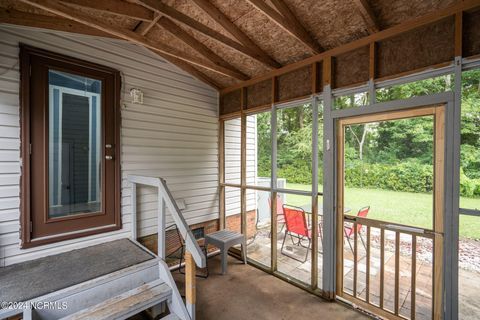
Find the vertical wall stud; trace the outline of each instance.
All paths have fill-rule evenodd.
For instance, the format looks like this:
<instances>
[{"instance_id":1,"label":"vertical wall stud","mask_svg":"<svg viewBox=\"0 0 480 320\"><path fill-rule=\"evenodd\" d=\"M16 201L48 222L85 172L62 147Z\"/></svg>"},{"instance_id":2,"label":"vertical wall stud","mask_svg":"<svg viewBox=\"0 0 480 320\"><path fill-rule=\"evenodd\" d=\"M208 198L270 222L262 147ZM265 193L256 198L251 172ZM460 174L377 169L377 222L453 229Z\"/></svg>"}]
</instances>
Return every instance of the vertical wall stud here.
<instances>
[{"instance_id":1,"label":"vertical wall stud","mask_svg":"<svg viewBox=\"0 0 480 320\"><path fill-rule=\"evenodd\" d=\"M455 57L460 57L464 54L462 54L463 48L463 13L462 11L455 13Z\"/></svg>"},{"instance_id":2,"label":"vertical wall stud","mask_svg":"<svg viewBox=\"0 0 480 320\"><path fill-rule=\"evenodd\" d=\"M320 86L319 79L320 81L319 70L319 64L318 62L314 62L312 65L312 86L311 93L313 94L317 94L315 93L319 92Z\"/></svg>"},{"instance_id":3,"label":"vertical wall stud","mask_svg":"<svg viewBox=\"0 0 480 320\"><path fill-rule=\"evenodd\" d=\"M376 42L372 42L370 45L369 52L369 87L370 103L368 104L372 105L376 103L376 97L375 80L377 72L377 46Z\"/></svg>"}]
</instances>

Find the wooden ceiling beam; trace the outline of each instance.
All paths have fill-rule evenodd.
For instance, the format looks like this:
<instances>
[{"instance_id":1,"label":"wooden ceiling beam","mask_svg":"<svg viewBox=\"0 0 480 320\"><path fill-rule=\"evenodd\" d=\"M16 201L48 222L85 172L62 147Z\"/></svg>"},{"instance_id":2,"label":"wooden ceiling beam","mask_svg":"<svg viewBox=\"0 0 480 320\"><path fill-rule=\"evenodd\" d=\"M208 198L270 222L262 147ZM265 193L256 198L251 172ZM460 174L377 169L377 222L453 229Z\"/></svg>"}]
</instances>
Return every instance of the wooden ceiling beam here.
<instances>
[{"instance_id":1,"label":"wooden ceiling beam","mask_svg":"<svg viewBox=\"0 0 480 320\"><path fill-rule=\"evenodd\" d=\"M197 5L200 8L212 18L216 22L223 27L223 29L229 33L234 37L242 44L258 54L262 56L267 56L269 55L265 52L255 43L220 10L208 0L193 0Z\"/></svg>"},{"instance_id":2,"label":"wooden ceiling beam","mask_svg":"<svg viewBox=\"0 0 480 320\"><path fill-rule=\"evenodd\" d=\"M74 21L54 16L50 16L30 13L28 12L14 10L12 9L0 8L0 23L47 29L65 32L95 36L117 38L109 34L93 28L84 25Z\"/></svg>"},{"instance_id":3,"label":"wooden ceiling beam","mask_svg":"<svg viewBox=\"0 0 480 320\"><path fill-rule=\"evenodd\" d=\"M174 36L189 46L196 51L209 60L214 63L230 69L238 74L243 76L241 80L246 80L250 78L241 72L215 53L209 48L205 45L196 39L183 29L170 19L164 16L159 19L158 24Z\"/></svg>"},{"instance_id":4,"label":"wooden ceiling beam","mask_svg":"<svg viewBox=\"0 0 480 320\"><path fill-rule=\"evenodd\" d=\"M73 7L80 7L108 13L137 20L146 21L152 21L154 17L153 12L141 6L127 2L123 1L113 0L61 0L63 3Z\"/></svg>"},{"instance_id":5,"label":"wooden ceiling beam","mask_svg":"<svg viewBox=\"0 0 480 320\"><path fill-rule=\"evenodd\" d=\"M251 4L287 32L309 48L315 53L319 53L325 50L320 45L308 32L294 15L285 3L281 0L273 0L272 2L278 10L276 10L269 5L263 0L246 0Z\"/></svg>"},{"instance_id":6,"label":"wooden ceiling beam","mask_svg":"<svg viewBox=\"0 0 480 320\"><path fill-rule=\"evenodd\" d=\"M187 62L212 71L234 78L241 79L243 76L231 70L202 59L188 55L181 51L166 45L155 42L130 30L122 28L114 27L102 21L91 16L78 11L72 12L71 7L68 6L56 0L18 0L22 2L57 15L77 22L110 34L114 36L131 42L161 53Z\"/></svg>"},{"instance_id":7,"label":"wooden ceiling beam","mask_svg":"<svg viewBox=\"0 0 480 320\"><path fill-rule=\"evenodd\" d=\"M148 22L144 21L140 22L140 24L136 27L134 31L139 34L143 36L146 36L151 29L156 25L158 21L162 16L156 13L152 21Z\"/></svg>"},{"instance_id":8,"label":"wooden ceiling beam","mask_svg":"<svg viewBox=\"0 0 480 320\"><path fill-rule=\"evenodd\" d=\"M456 15L462 12L473 10L480 9L480 0L463 0L458 1L447 7L410 20L396 25L387 29L382 30L377 33L373 34L345 44L297 62L292 63L279 69L276 69L264 74L240 83L228 87L221 90L220 95L224 94L270 79L274 78L312 64L316 62L321 62L344 53L370 45L375 42L379 42L413 30L439 21Z\"/></svg>"},{"instance_id":9,"label":"wooden ceiling beam","mask_svg":"<svg viewBox=\"0 0 480 320\"><path fill-rule=\"evenodd\" d=\"M26 12L2 8L0 8L0 23L46 29L93 36L106 37L118 39L119 38L112 35L84 25L74 21L54 16L39 15ZM184 61L162 54L157 51L149 50L163 58L191 75L195 78L213 87L217 90L221 89L220 85L208 77L203 73L188 63Z\"/></svg>"},{"instance_id":10,"label":"wooden ceiling beam","mask_svg":"<svg viewBox=\"0 0 480 320\"><path fill-rule=\"evenodd\" d=\"M381 29L379 25L378 21L371 7L367 1L368 0L353 0L367 26L367 30L371 33L375 33L380 31Z\"/></svg>"},{"instance_id":11,"label":"wooden ceiling beam","mask_svg":"<svg viewBox=\"0 0 480 320\"><path fill-rule=\"evenodd\" d=\"M277 62L267 55L260 54L238 42L224 35L188 16L165 4L159 1L153 0L133 0L137 3L160 14L165 15L175 21L180 23L217 41L233 49L262 63L271 68L278 68L282 66Z\"/></svg>"}]
</instances>

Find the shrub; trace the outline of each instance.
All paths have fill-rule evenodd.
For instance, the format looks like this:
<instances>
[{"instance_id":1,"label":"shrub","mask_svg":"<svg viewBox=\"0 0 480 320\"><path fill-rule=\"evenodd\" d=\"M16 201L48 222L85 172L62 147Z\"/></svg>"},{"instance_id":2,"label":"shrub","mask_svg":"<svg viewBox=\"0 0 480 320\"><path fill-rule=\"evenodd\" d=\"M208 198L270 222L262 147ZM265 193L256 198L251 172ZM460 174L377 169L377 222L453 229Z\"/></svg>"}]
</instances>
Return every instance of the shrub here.
<instances>
[{"instance_id":1,"label":"shrub","mask_svg":"<svg viewBox=\"0 0 480 320\"><path fill-rule=\"evenodd\" d=\"M374 188L398 191L413 192L431 192L433 189L433 166L421 164L413 161L408 161L393 165L387 164L370 164L359 161L355 161L347 167L345 169L346 186L353 187L359 187Z\"/></svg>"}]
</instances>

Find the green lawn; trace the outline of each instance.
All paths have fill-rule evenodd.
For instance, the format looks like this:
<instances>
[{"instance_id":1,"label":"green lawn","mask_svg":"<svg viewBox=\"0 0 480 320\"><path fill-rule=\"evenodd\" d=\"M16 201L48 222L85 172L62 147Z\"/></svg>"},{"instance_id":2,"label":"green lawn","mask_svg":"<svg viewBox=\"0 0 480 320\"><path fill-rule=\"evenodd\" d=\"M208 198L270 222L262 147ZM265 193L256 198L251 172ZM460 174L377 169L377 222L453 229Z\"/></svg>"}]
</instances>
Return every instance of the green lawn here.
<instances>
[{"instance_id":1,"label":"green lawn","mask_svg":"<svg viewBox=\"0 0 480 320\"><path fill-rule=\"evenodd\" d=\"M346 188L345 197L345 206L352 209L352 214L357 212L361 207L369 205L371 208L369 214L370 218L425 228L432 228L432 218L433 198L431 194L400 192L386 190L372 189ZM460 221L460 238L480 239L480 217L470 216L461 216ZM480 208L480 198L465 198L461 197L461 204L463 208ZM295 195L287 195L287 203L294 205L302 205L310 201L308 197ZM302 190L309 190L309 185L292 184L286 186L291 189ZM318 203L322 203L321 198Z\"/></svg>"}]
</instances>

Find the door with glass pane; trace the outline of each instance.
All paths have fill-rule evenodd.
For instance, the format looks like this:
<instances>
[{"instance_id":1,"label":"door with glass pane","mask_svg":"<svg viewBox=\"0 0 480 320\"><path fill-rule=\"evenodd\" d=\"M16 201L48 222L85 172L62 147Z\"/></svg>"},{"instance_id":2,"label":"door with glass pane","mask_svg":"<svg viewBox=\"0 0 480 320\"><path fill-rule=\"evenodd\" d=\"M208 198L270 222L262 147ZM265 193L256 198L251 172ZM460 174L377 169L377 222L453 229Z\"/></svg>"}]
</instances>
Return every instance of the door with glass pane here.
<instances>
[{"instance_id":1,"label":"door with glass pane","mask_svg":"<svg viewBox=\"0 0 480 320\"><path fill-rule=\"evenodd\" d=\"M116 213L117 190L119 181L117 177L119 172L115 162L118 128L116 123L118 112L115 108L116 90L115 75L109 72L53 59L32 57L30 83L30 177L31 190L30 203L31 213L30 240L44 241L54 236L103 227L118 228L119 222Z\"/></svg>"},{"instance_id":2,"label":"door with glass pane","mask_svg":"<svg viewBox=\"0 0 480 320\"><path fill-rule=\"evenodd\" d=\"M444 190L445 106L431 106L421 108L347 118L338 121L337 178L337 295L371 312L384 317L397 319L438 319L442 317L444 210Z\"/></svg>"}]
</instances>

